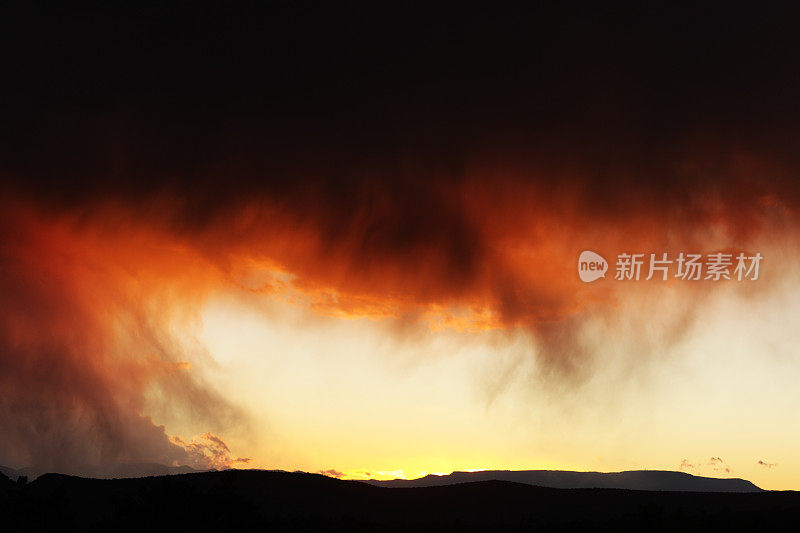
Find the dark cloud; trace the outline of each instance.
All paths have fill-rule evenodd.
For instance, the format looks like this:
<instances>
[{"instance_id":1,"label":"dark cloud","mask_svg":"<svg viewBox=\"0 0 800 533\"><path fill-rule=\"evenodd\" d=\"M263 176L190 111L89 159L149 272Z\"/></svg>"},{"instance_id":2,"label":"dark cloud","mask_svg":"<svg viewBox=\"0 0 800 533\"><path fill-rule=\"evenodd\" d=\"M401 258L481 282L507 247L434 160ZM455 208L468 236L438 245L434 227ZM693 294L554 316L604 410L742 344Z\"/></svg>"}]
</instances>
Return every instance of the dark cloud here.
<instances>
[{"instance_id":1,"label":"dark cloud","mask_svg":"<svg viewBox=\"0 0 800 533\"><path fill-rule=\"evenodd\" d=\"M769 463L762 460L760 460L756 463L760 466L762 466L770 469L777 466L777 464L775 463Z\"/></svg>"},{"instance_id":2,"label":"dark cloud","mask_svg":"<svg viewBox=\"0 0 800 533\"><path fill-rule=\"evenodd\" d=\"M712 467L713 472L718 472L731 473L732 471L730 467L726 465L724 461L719 457L710 457L707 465Z\"/></svg>"}]
</instances>

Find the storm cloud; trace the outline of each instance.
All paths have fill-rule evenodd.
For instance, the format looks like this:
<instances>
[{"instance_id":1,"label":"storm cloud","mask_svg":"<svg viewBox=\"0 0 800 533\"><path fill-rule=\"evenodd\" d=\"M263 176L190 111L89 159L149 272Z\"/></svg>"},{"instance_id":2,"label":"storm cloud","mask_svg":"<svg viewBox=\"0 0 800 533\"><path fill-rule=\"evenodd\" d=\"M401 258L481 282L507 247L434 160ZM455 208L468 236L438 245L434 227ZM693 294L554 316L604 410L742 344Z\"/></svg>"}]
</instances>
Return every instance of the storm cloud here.
<instances>
[{"instance_id":1,"label":"storm cloud","mask_svg":"<svg viewBox=\"0 0 800 533\"><path fill-rule=\"evenodd\" d=\"M608 257L622 251L751 250L766 233L795 231L799 196L797 181L798 90L796 33L784 14L767 12L681 13L552 10L534 15L463 13L444 30L437 24L452 14L434 11L415 18L339 7L329 14L293 3L276 5L266 18L249 18L234 10L196 14L176 32L173 23L187 14L145 3L136 14L109 7L78 11L54 22L40 13L19 16L3 34L14 46L1 98L0 183L0 289L0 429L5 434L0 459L25 464L151 460L171 464L197 461L196 452L235 461L224 448L173 438L148 415L155 389L161 408L189 411L216 431L242 415L185 364L188 356L164 323L191 318L215 287L232 285L269 294L290 290L306 296L318 313L377 317L445 327L528 331L536 341L536 357L553 376L578 376L596 355L579 334L589 317L626 325L643 319L636 298L650 298L638 289L623 293L581 284L574 272L578 252L588 247ZM645 354L681 337L707 288L697 288L652 332L631 336L632 351ZM753 16L766 17L772 30L763 34L749 32Z\"/></svg>"}]
</instances>

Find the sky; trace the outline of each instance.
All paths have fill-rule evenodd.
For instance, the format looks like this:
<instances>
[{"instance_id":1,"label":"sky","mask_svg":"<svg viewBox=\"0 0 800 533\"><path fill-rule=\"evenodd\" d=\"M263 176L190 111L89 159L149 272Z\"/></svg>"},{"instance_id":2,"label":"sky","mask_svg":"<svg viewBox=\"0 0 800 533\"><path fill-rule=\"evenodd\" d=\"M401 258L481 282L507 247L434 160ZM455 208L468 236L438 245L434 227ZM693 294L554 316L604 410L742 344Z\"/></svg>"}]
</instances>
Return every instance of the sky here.
<instances>
[{"instance_id":1,"label":"sky","mask_svg":"<svg viewBox=\"0 0 800 533\"><path fill-rule=\"evenodd\" d=\"M295 469L354 479L407 477L476 469L679 470L698 475L746 478L767 489L800 489L800 421L799 292L798 212L800 48L788 14L770 6L710 8L674 5L628 9L539 6L534 12L377 9L351 4L323 7L297 2L268 3L262 16L226 7L214 11L144 2L128 8L93 5L58 13L37 6L3 21L3 47L11 51L0 103L0 382L0 465L69 471L84 465L148 462L208 468ZM730 279L680 279L672 262L667 278L645 279L651 253L676 261L680 254L731 254ZM577 259L588 249L608 262L605 278L583 283ZM641 280L616 279L619 254L645 254ZM739 280L734 272L738 255L761 258L758 275Z\"/></svg>"}]
</instances>

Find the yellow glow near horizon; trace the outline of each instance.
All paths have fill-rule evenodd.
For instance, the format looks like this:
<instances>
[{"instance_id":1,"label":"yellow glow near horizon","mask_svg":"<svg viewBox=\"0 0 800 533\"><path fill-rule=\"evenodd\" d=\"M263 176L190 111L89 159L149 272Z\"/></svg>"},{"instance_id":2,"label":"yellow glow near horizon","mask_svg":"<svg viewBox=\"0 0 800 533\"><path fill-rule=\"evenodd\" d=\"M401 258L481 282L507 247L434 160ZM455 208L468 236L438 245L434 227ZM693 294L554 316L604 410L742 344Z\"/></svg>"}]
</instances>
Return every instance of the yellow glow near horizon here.
<instances>
[{"instance_id":1,"label":"yellow glow near horizon","mask_svg":"<svg viewBox=\"0 0 800 533\"><path fill-rule=\"evenodd\" d=\"M722 295L709 305L691 331L665 354L632 362L626 348L611 343L604 347L604 359L587 381L574 385L549 381L536 362L534 341L526 331L473 331L421 328L397 336L387 321L318 316L303 307L254 295L221 295L204 310L201 339L219 366L216 378L221 391L247 409L253 417L252 434L229 439L236 453L254 457L254 467L312 471L333 469L350 479L417 478L432 472L479 470L548 469L611 471L643 469L684 470L693 474L720 477L742 477L768 489L800 489L800 462L793 451L800 440L800 426L793 414L800 403L798 359L793 348L799 325L784 322L800 315L800 291L794 288L762 301L746 301ZM760 466L758 460L778 466Z\"/></svg>"}]
</instances>

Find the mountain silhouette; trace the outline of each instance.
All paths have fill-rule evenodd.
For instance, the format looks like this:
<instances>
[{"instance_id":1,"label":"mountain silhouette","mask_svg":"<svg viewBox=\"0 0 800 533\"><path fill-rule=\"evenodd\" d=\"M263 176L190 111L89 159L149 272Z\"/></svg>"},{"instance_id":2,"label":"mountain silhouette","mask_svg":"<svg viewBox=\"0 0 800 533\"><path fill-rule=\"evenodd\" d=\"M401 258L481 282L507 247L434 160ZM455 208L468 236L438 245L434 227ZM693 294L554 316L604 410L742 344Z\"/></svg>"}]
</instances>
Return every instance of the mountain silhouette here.
<instances>
[{"instance_id":1,"label":"mountain silhouette","mask_svg":"<svg viewBox=\"0 0 800 533\"><path fill-rule=\"evenodd\" d=\"M649 470L627 471L612 473L541 470L515 471L496 470L492 471L461 472L457 471L447 475L428 475L419 479L369 480L370 484L383 487L401 488L441 486L480 481L507 481L545 487L566 489L595 488L656 491L721 492L761 492L761 489L749 481L737 478L724 479L696 476L682 472Z\"/></svg>"},{"instance_id":2,"label":"mountain silhouette","mask_svg":"<svg viewBox=\"0 0 800 533\"><path fill-rule=\"evenodd\" d=\"M92 531L145 530L249 531L254 530L288 531L307 530L344 531L453 531L516 530L758 531L787 529L800 522L800 493L766 491L745 493L652 491L609 489L556 489L506 481L483 481L417 488L385 488L358 481L344 481L315 474L272 471L229 470L225 471L123 479L91 479L48 473L27 484L0 482L0 515L4 527L10 531Z\"/></svg>"}]
</instances>

